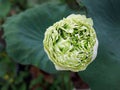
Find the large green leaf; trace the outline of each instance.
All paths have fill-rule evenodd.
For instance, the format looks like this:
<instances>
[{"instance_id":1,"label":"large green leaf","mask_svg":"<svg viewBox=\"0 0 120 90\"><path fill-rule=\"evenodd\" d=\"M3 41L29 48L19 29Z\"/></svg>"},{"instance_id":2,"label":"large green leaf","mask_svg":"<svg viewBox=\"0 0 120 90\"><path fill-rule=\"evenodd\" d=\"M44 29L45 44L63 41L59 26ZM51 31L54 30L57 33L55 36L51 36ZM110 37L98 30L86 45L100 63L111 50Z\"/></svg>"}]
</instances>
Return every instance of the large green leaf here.
<instances>
[{"instance_id":1,"label":"large green leaf","mask_svg":"<svg viewBox=\"0 0 120 90\"><path fill-rule=\"evenodd\" d=\"M79 73L85 81L87 81L92 89L93 90L120 90L120 0L83 0L83 2L86 6L88 10L88 15L93 18L94 24L94 26L96 30L99 42L99 46L98 55L95 61L84 71Z\"/></svg>"},{"instance_id":2,"label":"large green leaf","mask_svg":"<svg viewBox=\"0 0 120 90\"><path fill-rule=\"evenodd\" d=\"M20 63L25 64L31 64L36 66L45 71L52 73L56 72L54 66L48 58L45 52L44 53L43 44L44 32L45 32L47 27L48 27L57 21L68 15L72 13L74 13L74 11L70 9L69 8L67 5L60 3L50 2L52 3L46 3L32 9L26 11L18 15L12 17L8 19L6 23L4 25L4 37L6 41L7 45L7 51L10 56L15 60Z\"/></svg>"}]
</instances>

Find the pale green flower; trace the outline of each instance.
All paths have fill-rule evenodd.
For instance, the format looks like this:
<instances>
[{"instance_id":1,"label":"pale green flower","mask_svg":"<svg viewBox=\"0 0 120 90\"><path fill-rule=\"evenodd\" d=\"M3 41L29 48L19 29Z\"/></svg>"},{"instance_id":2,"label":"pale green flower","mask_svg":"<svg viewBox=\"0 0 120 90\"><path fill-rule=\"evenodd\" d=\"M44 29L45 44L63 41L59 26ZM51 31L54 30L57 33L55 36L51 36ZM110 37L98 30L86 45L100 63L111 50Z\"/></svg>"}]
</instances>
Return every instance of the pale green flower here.
<instances>
[{"instance_id":1,"label":"pale green flower","mask_svg":"<svg viewBox=\"0 0 120 90\"><path fill-rule=\"evenodd\" d=\"M93 22L91 18L86 18L86 16L84 15L76 14L78 15L73 14L69 16L66 18L62 18L64 19L57 22L48 28L45 33L45 37L43 42L44 44L44 48L50 59L55 65L56 69L59 70L69 70L75 72L76 72L80 71L85 70L88 65L89 64L94 60L97 54L98 41L96 35L95 31L93 28Z\"/></svg>"}]
</instances>

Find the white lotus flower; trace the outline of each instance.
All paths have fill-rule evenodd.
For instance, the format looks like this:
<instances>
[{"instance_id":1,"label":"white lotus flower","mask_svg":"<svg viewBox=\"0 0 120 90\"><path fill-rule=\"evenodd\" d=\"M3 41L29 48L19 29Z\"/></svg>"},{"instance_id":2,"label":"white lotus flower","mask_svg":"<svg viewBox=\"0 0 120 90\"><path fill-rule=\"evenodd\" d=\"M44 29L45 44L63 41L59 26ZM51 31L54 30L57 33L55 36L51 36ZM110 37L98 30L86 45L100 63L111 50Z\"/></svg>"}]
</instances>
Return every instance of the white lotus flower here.
<instances>
[{"instance_id":1,"label":"white lotus flower","mask_svg":"<svg viewBox=\"0 0 120 90\"><path fill-rule=\"evenodd\" d=\"M45 50L50 59L54 64L57 70L69 70L75 72L81 71L86 69L86 68L95 58L97 54L98 42L95 31L93 28L93 22L91 18L86 18L86 16L84 15L76 14L78 15L73 14L71 15L70 15L66 18L62 18L64 19L57 22L48 28L45 33L44 42L43 40L44 48Z\"/></svg>"}]
</instances>

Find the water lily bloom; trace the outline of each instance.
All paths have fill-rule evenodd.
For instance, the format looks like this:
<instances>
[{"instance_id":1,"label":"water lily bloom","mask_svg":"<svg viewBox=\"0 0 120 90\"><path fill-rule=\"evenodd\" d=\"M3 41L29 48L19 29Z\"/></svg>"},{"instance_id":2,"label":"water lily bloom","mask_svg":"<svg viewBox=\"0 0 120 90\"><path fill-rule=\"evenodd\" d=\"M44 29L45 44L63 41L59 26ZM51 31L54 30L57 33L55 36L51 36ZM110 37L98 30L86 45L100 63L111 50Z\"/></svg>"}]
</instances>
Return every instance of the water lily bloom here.
<instances>
[{"instance_id":1,"label":"water lily bloom","mask_svg":"<svg viewBox=\"0 0 120 90\"><path fill-rule=\"evenodd\" d=\"M86 68L95 58L97 54L98 42L97 37L95 31L93 27L93 22L91 18L86 18L86 16L84 15L76 14L72 14L67 17L55 23L46 30L44 40L43 39L44 48L49 58L54 64L56 69L59 70L69 70L75 72L81 71L86 69Z\"/></svg>"}]
</instances>

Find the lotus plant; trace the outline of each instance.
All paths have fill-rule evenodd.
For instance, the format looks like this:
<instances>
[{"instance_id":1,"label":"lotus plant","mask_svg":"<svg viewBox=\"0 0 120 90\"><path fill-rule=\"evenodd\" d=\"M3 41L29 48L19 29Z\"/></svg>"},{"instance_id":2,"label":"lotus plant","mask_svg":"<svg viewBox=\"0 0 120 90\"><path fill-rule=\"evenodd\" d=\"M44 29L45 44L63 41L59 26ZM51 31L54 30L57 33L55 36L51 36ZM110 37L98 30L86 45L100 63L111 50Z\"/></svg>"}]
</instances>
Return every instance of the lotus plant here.
<instances>
[{"instance_id":1,"label":"lotus plant","mask_svg":"<svg viewBox=\"0 0 120 90\"><path fill-rule=\"evenodd\" d=\"M75 72L81 71L86 69L86 68L95 58L97 54L98 42L97 37L95 31L93 27L93 22L91 18L86 18L86 16L84 15L76 14L72 14L67 17L55 23L46 30L44 40L43 39L44 48L49 58L54 64L56 69L59 70L69 70Z\"/></svg>"}]
</instances>

